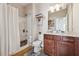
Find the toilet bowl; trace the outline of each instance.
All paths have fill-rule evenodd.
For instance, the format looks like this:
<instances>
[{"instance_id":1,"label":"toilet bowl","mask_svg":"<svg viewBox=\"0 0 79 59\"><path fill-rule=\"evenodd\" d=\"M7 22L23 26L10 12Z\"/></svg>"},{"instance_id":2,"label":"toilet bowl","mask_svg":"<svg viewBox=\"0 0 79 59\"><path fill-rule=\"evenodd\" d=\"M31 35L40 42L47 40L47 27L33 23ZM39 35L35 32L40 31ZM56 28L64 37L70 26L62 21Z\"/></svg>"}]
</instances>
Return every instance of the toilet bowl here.
<instances>
[{"instance_id":1,"label":"toilet bowl","mask_svg":"<svg viewBox=\"0 0 79 59\"><path fill-rule=\"evenodd\" d=\"M39 40L37 40L33 42L34 51L32 52L39 54L40 54L41 46L41 41Z\"/></svg>"}]
</instances>

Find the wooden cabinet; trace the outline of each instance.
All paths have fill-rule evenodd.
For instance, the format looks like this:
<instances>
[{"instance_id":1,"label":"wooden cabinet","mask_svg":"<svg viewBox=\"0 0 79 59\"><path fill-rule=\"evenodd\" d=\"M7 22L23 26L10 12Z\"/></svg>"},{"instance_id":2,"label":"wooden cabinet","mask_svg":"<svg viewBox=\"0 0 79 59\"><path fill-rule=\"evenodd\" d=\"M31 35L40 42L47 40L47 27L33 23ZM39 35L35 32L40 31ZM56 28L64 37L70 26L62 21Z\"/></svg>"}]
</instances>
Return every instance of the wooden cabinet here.
<instances>
[{"instance_id":1,"label":"wooden cabinet","mask_svg":"<svg viewBox=\"0 0 79 59\"><path fill-rule=\"evenodd\" d=\"M71 42L71 43L75 42L75 37L63 36L62 37L62 41L67 42Z\"/></svg>"},{"instance_id":2,"label":"wooden cabinet","mask_svg":"<svg viewBox=\"0 0 79 59\"><path fill-rule=\"evenodd\" d=\"M79 38L76 38L75 41L75 55L78 56L79 56Z\"/></svg>"},{"instance_id":3,"label":"wooden cabinet","mask_svg":"<svg viewBox=\"0 0 79 59\"><path fill-rule=\"evenodd\" d=\"M44 52L49 55L56 55L54 53L56 52L54 51L55 49L54 50L55 44L54 39L52 35L45 35L44 38Z\"/></svg>"},{"instance_id":4,"label":"wooden cabinet","mask_svg":"<svg viewBox=\"0 0 79 59\"><path fill-rule=\"evenodd\" d=\"M54 40L51 35L45 35L44 38L44 52L49 55L54 55Z\"/></svg>"},{"instance_id":5,"label":"wooden cabinet","mask_svg":"<svg viewBox=\"0 0 79 59\"><path fill-rule=\"evenodd\" d=\"M74 56L75 54L75 47L74 49L75 45L75 38L74 37L62 36L60 41L56 41L57 43L57 55L60 56Z\"/></svg>"},{"instance_id":6,"label":"wooden cabinet","mask_svg":"<svg viewBox=\"0 0 79 59\"><path fill-rule=\"evenodd\" d=\"M53 56L51 55L64 56L70 56L79 55L79 39L78 41L79 38L67 36L51 35L49 35L45 34L44 37L44 52L48 55Z\"/></svg>"},{"instance_id":7,"label":"wooden cabinet","mask_svg":"<svg viewBox=\"0 0 79 59\"><path fill-rule=\"evenodd\" d=\"M75 54L74 47L74 43L66 42L60 42L62 41L59 42L58 40L57 45L57 55L60 56L74 56Z\"/></svg>"}]
</instances>

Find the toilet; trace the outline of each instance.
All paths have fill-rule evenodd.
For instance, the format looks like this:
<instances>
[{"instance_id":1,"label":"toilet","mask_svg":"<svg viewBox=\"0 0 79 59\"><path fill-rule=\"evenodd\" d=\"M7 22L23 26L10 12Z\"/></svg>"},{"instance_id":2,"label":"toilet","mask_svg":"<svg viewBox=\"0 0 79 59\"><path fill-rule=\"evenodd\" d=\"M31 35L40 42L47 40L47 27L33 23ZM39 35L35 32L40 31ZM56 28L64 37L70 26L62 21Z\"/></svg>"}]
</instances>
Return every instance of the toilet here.
<instances>
[{"instance_id":1,"label":"toilet","mask_svg":"<svg viewBox=\"0 0 79 59\"><path fill-rule=\"evenodd\" d=\"M40 53L41 47L41 42L42 44L41 40L37 40L33 42L33 48L34 46L33 52L37 55L41 54Z\"/></svg>"}]
</instances>

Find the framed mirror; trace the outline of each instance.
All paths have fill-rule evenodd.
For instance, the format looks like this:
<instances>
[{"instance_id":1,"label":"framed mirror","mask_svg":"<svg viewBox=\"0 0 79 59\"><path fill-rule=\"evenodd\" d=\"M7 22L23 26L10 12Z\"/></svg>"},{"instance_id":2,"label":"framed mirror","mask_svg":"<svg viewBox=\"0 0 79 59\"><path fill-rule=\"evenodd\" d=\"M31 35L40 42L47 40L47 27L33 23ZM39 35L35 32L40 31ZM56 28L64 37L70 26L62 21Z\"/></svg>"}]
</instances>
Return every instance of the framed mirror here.
<instances>
[{"instance_id":1,"label":"framed mirror","mask_svg":"<svg viewBox=\"0 0 79 59\"><path fill-rule=\"evenodd\" d=\"M62 7L62 5L60 4L61 6L58 7L56 7L56 5L55 6L52 6L52 10L50 10L48 11L48 30L49 32L56 32L59 33L60 32L60 33L65 33L65 32L68 32L68 8L67 8L67 5L62 4L64 5L64 7ZM58 8L60 8L58 9ZM55 7L55 8L54 8ZM53 10L53 11L52 11Z\"/></svg>"}]
</instances>

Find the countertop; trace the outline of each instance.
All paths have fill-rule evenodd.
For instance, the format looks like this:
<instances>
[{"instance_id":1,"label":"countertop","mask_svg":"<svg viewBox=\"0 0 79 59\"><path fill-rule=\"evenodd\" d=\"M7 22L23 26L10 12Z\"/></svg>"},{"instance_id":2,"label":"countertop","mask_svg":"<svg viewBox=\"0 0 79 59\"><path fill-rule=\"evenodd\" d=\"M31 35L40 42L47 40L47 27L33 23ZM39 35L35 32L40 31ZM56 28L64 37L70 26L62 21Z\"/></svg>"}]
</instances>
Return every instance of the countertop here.
<instances>
[{"instance_id":1,"label":"countertop","mask_svg":"<svg viewBox=\"0 0 79 59\"><path fill-rule=\"evenodd\" d=\"M77 33L46 33L44 34L55 35L66 36L77 37L79 37L79 34Z\"/></svg>"}]
</instances>

